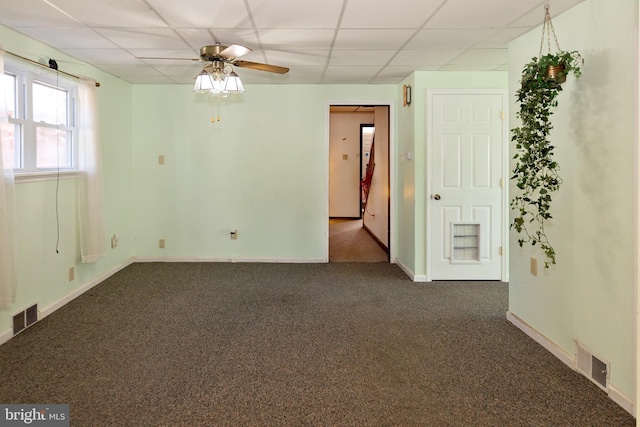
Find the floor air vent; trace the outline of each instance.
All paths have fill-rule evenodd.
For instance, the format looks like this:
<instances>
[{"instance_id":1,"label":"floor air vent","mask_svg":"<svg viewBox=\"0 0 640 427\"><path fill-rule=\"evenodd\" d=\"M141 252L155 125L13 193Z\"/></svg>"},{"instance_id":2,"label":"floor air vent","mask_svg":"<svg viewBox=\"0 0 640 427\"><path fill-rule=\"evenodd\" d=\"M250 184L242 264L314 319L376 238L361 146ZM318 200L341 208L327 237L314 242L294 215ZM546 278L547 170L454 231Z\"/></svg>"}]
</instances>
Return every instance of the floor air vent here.
<instances>
[{"instance_id":1,"label":"floor air vent","mask_svg":"<svg viewBox=\"0 0 640 427\"><path fill-rule=\"evenodd\" d=\"M13 334L15 335L33 324L38 321L38 308L36 303L30 307L18 313L13 316Z\"/></svg>"},{"instance_id":2,"label":"floor air vent","mask_svg":"<svg viewBox=\"0 0 640 427\"><path fill-rule=\"evenodd\" d=\"M607 391L609 374L609 365L608 363L593 355L593 353L580 342L576 341L577 351L577 369L584 375L605 391Z\"/></svg>"}]
</instances>

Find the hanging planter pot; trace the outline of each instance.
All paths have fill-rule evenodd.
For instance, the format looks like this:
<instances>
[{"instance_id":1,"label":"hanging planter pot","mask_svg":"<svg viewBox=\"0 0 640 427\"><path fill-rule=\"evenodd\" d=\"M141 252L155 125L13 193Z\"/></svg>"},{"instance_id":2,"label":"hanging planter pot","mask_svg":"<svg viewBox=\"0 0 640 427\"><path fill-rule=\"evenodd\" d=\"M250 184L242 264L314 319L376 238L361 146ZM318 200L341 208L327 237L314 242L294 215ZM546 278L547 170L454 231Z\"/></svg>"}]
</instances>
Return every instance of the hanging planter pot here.
<instances>
[{"instance_id":1,"label":"hanging planter pot","mask_svg":"<svg viewBox=\"0 0 640 427\"><path fill-rule=\"evenodd\" d=\"M559 84L566 82L566 77L564 64L560 64L556 65L547 65L547 79L554 81Z\"/></svg>"},{"instance_id":2,"label":"hanging planter pot","mask_svg":"<svg viewBox=\"0 0 640 427\"><path fill-rule=\"evenodd\" d=\"M552 25L548 2L545 6L545 18L539 56L527 63L523 69L520 88L516 93L520 108L516 115L521 123L520 127L512 129L512 140L515 144L516 152L514 156L515 165L511 179L515 181L519 191L511 200L511 208L516 212L511 227L521 234L518 243L522 247L525 243L540 247L546 257L544 264L545 268L556 263L555 250L546 236L545 227L546 221L552 218L551 211L552 194L559 190L562 180L559 174L560 167L553 157L554 148L549 137L552 128L551 117L558 102L557 98L568 75L572 74L577 78L581 76L582 58L578 52L561 51ZM546 33L549 50L546 55L541 55ZM558 49L555 53L551 53L551 33Z\"/></svg>"}]
</instances>

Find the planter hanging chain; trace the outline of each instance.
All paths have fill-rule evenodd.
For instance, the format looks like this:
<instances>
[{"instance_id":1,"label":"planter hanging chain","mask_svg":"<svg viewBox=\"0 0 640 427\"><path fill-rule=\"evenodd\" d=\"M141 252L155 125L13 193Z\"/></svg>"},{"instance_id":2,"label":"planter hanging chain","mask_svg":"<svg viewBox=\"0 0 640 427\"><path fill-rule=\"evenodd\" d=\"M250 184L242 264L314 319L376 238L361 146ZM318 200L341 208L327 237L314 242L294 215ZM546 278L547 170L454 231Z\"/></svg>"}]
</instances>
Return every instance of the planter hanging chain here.
<instances>
[{"instance_id":1,"label":"planter hanging chain","mask_svg":"<svg viewBox=\"0 0 640 427\"><path fill-rule=\"evenodd\" d=\"M544 7L545 9L545 14L544 21L542 29L542 36L541 40L540 45L539 57L542 57L542 53L545 36L545 32L547 37L548 53L551 54L551 34L552 32L558 53L561 51L554 28L552 22L549 10L551 8L547 0Z\"/></svg>"}]
</instances>

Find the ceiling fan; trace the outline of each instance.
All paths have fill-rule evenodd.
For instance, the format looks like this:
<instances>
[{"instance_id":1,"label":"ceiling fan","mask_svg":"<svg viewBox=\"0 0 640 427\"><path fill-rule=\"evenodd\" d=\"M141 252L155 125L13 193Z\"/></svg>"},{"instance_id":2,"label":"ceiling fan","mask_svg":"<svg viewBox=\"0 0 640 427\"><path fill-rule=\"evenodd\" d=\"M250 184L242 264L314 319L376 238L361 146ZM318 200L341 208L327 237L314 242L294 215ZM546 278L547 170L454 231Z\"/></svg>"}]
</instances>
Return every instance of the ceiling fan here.
<instances>
[{"instance_id":1,"label":"ceiling fan","mask_svg":"<svg viewBox=\"0 0 640 427\"><path fill-rule=\"evenodd\" d=\"M234 72L231 66L246 68L280 74L284 74L288 72L290 68L261 63L236 59L252 51L252 49L239 45L234 44L227 46L216 43L217 44L202 46L200 49L200 58L170 58L148 57L140 57L137 59L163 59L186 60L206 62L201 72L195 76L195 80L194 92L220 96L224 97L233 94L244 93L245 91L239 76Z\"/></svg>"},{"instance_id":2,"label":"ceiling fan","mask_svg":"<svg viewBox=\"0 0 640 427\"><path fill-rule=\"evenodd\" d=\"M137 59L153 60L156 59L188 60L193 61L207 62L203 70L196 78L205 72L214 78L219 77L223 78L233 75L238 76L231 70L225 70L225 66L229 65L237 67L246 68L280 74L284 74L288 72L290 68L268 64L242 60L236 58L250 53L253 49L240 45L234 44L227 46L216 43L217 44L202 46L200 49L200 58L178 58L156 57L138 57Z\"/></svg>"}]
</instances>

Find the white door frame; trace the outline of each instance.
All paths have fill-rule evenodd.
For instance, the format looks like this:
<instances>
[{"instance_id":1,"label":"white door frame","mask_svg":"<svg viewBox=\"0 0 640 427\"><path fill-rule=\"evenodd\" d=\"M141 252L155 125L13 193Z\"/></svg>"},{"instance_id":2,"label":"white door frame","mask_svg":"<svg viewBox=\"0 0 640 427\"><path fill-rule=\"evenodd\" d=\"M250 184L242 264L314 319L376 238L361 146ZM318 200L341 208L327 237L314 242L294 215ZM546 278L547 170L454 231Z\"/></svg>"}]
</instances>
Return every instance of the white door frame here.
<instances>
[{"instance_id":1,"label":"white door frame","mask_svg":"<svg viewBox=\"0 0 640 427\"><path fill-rule=\"evenodd\" d=\"M329 263L329 156L330 134L330 106L336 105L387 106L389 109L389 186L390 192L389 215L389 263L396 263L396 242L395 238L396 232L395 211L396 207L395 174L395 149L396 145L395 128L396 127L395 102L387 100L381 101L374 101L352 100L349 101L342 100L338 101L327 101L325 107L325 156L324 163L325 213L324 217L326 218L324 235L325 244L323 262Z\"/></svg>"},{"instance_id":2,"label":"white door frame","mask_svg":"<svg viewBox=\"0 0 640 427\"><path fill-rule=\"evenodd\" d=\"M433 142L432 125L433 95L475 95L479 94L486 95L501 95L503 102L503 124L502 128L503 140L501 205L502 217L501 226L502 232L501 241L502 251L501 280L507 283L509 279L509 264L508 260L509 248L509 195L508 191L509 183L509 158L508 93L508 89L427 89L426 102L426 118L425 122L426 132L426 169L425 199L426 203L425 228L426 235L425 248L426 282L433 282L431 257L432 253L430 238L432 232L430 223L432 210L434 205L430 196L432 192L431 163L431 146Z\"/></svg>"}]
</instances>

